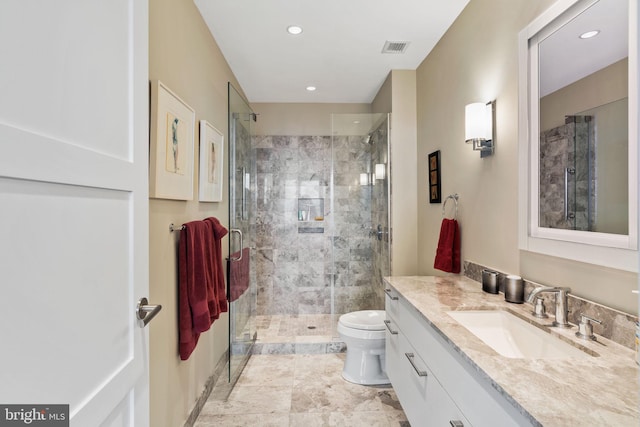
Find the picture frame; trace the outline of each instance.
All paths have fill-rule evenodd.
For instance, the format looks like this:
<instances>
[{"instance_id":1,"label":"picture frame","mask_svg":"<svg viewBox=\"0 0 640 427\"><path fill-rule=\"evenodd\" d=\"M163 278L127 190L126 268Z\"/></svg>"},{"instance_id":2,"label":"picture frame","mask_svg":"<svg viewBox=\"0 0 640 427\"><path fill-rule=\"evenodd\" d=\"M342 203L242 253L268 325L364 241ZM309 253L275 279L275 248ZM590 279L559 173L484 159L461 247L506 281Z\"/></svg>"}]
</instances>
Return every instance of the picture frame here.
<instances>
[{"instance_id":1,"label":"picture frame","mask_svg":"<svg viewBox=\"0 0 640 427\"><path fill-rule=\"evenodd\" d=\"M224 150L224 135L217 129L205 120L200 120L199 159L199 201L204 202L221 202L223 193L223 172Z\"/></svg>"},{"instance_id":2,"label":"picture frame","mask_svg":"<svg viewBox=\"0 0 640 427\"><path fill-rule=\"evenodd\" d=\"M149 187L149 197L154 198L180 200L193 200L193 195L194 140L195 122L195 110L192 108L160 81L156 80L151 83L151 107Z\"/></svg>"},{"instance_id":3,"label":"picture frame","mask_svg":"<svg viewBox=\"0 0 640 427\"><path fill-rule=\"evenodd\" d=\"M440 161L440 150L436 150L438 151L433 152L428 155L428 164L429 186L429 202L433 204L434 203L441 203L441 184Z\"/></svg>"}]
</instances>

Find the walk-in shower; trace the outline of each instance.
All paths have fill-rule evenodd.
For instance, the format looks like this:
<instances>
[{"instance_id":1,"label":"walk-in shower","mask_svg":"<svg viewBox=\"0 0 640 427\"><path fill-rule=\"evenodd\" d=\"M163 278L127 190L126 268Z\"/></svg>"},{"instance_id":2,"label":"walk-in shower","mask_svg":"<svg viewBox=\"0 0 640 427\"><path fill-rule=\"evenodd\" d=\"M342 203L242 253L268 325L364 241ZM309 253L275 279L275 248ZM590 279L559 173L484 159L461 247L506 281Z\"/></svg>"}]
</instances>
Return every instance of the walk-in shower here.
<instances>
[{"instance_id":1,"label":"walk-in shower","mask_svg":"<svg viewBox=\"0 0 640 427\"><path fill-rule=\"evenodd\" d=\"M382 309L384 305L382 277L390 273L389 244L389 172L388 117L382 114L333 114L331 135L262 135L253 137L256 160L255 262L257 293L256 318L257 338L255 352L320 352L338 349L336 327L338 317L347 312L366 309Z\"/></svg>"}]
</instances>

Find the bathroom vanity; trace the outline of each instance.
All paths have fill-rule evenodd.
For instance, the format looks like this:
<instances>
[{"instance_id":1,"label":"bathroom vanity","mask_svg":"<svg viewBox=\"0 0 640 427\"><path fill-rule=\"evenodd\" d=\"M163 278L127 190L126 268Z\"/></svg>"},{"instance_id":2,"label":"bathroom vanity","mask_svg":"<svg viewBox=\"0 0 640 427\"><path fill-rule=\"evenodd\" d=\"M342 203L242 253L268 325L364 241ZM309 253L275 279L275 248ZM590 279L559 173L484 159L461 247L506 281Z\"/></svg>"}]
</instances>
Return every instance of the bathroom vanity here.
<instances>
[{"instance_id":1,"label":"bathroom vanity","mask_svg":"<svg viewBox=\"0 0 640 427\"><path fill-rule=\"evenodd\" d=\"M386 370L411 425L492 426L639 425L637 381L639 371L632 350L601 337L596 341L575 338L577 328L563 329L548 327L553 319L537 319L531 315L531 305L506 303L503 295L483 293L479 283L462 276L426 277L392 277L386 279ZM507 357L499 353L452 317L448 312L473 310L503 311L550 335L551 340L560 340L579 352L556 355Z\"/></svg>"}]
</instances>

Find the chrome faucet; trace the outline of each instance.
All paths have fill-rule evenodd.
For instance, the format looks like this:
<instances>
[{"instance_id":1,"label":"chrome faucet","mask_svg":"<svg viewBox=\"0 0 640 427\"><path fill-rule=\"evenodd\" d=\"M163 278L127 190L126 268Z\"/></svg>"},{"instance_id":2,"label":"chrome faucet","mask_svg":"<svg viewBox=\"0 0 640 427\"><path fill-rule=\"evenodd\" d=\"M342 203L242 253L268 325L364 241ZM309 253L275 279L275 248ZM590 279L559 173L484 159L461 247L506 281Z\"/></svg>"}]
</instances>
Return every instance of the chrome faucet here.
<instances>
[{"instance_id":1,"label":"chrome faucet","mask_svg":"<svg viewBox=\"0 0 640 427\"><path fill-rule=\"evenodd\" d=\"M568 316L568 311L567 294L572 290L567 287L537 287L529 295L526 302L532 303L537 295L540 293L546 292L555 293L555 321L551 324L556 327L567 328L571 327L567 320Z\"/></svg>"}]
</instances>

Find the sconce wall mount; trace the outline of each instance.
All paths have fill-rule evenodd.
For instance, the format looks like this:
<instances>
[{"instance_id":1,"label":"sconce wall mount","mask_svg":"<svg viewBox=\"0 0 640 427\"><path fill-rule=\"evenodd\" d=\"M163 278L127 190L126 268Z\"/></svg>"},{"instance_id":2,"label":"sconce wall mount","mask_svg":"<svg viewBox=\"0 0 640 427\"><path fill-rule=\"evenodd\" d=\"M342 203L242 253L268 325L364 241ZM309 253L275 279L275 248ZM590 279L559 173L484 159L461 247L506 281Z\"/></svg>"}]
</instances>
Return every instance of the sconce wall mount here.
<instances>
[{"instance_id":1,"label":"sconce wall mount","mask_svg":"<svg viewBox=\"0 0 640 427\"><path fill-rule=\"evenodd\" d=\"M495 146L496 110L495 108L496 104L495 100L487 103L472 103L465 106L465 142L472 145L474 151L480 151L480 157L482 158L490 156L494 154Z\"/></svg>"}]
</instances>

